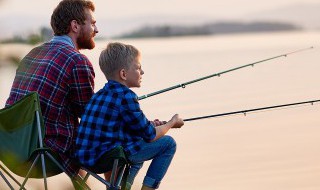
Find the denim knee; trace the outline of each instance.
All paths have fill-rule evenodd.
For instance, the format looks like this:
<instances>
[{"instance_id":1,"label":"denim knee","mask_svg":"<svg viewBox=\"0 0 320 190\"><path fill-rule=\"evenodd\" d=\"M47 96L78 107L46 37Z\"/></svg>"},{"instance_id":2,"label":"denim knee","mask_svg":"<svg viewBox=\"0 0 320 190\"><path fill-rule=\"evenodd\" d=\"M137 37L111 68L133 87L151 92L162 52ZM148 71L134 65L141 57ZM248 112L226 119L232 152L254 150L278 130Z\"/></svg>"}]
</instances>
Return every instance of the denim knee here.
<instances>
[{"instance_id":1,"label":"denim knee","mask_svg":"<svg viewBox=\"0 0 320 190\"><path fill-rule=\"evenodd\" d=\"M162 137L166 142L167 145L174 154L176 151L177 146L176 141L170 136L166 135Z\"/></svg>"}]
</instances>

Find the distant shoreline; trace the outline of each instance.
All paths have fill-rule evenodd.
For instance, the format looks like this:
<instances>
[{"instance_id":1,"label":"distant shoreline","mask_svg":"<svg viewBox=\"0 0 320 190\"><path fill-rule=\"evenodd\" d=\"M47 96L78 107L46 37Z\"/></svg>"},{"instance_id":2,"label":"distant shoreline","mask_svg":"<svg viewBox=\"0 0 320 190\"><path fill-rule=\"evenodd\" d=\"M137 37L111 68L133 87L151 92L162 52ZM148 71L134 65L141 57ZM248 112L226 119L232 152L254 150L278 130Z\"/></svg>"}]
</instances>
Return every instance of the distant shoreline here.
<instances>
[{"instance_id":1,"label":"distant shoreline","mask_svg":"<svg viewBox=\"0 0 320 190\"><path fill-rule=\"evenodd\" d=\"M161 37L184 36L211 35L226 34L249 33L265 32L288 31L296 31L303 30L303 28L299 26L293 24L281 22L262 22L256 21L258 22L252 22L248 23L242 22L221 22L211 23L195 26L190 26L182 25L178 26L174 25L170 25L150 26L148 25L122 35L117 36L116 38L138 38Z\"/></svg>"},{"instance_id":2,"label":"distant shoreline","mask_svg":"<svg viewBox=\"0 0 320 190\"><path fill-rule=\"evenodd\" d=\"M199 25L175 25L171 24L157 25L147 25L123 34L116 36L108 37L117 39L122 38L144 38L159 37L188 36L211 35L227 34L248 33L266 32L289 31L295 31L304 30L304 28L297 25L285 22L258 21L252 22L241 22L235 21L233 22L218 22L210 23ZM51 39L53 32L51 28L45 27L41 27L39 31L35 33L24 36L17 35L11 38L1 39L0 44L15 43L25 44L29 44L34 45ZM98 37L98 39L105 39L105 37Z\"/></svg>"}]
</instances>

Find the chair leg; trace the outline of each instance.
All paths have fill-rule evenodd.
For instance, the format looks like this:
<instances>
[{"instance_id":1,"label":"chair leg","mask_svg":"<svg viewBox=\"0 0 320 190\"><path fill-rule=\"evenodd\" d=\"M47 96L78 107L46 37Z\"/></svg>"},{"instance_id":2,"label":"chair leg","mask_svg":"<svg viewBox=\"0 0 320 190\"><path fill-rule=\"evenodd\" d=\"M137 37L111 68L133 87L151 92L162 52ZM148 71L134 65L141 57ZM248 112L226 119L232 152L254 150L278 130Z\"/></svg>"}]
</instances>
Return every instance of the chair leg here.
<instances>
[{"instance_id":1,"label":"chair leg","mask_svg":"<svg viewBox=\"0 0 320 190\"><path fill-rule=\"evenodd\" d=\"M99 181L106 185L107 189L108 190L120 190L121 188L120 184L121 184L123 176L128 165L121 166L118 172L118 167L119 159L115 159L113 165L112 171L110 179L110 183L97 174L83 167L81 168L87 172L85 179L87 179L89 175L91 175Z\"/></svg>"},{"instance_id":2,"label":"chair leg","mask_svg":"<svg viewBox=\"0 0 320 190\"><path fill-rule=\"evenodd\" d=\"M82 177L78 175L75 177L70 176L63 167L49 152L45 151L46 156L48 156L51 161L55 163L55 165L59 167L59 169L61 169L64 173L68 175L74 185L79 186L79 189L91 190L89 186L85 183L87 181L83 179L82 178Z\"/></svg>"},{"instance_id":3,"label":"chair leg","mask_svg":"<svg viewBox=\"0 0 320 190\"><path fill-rule=\"evenodd\" d=\"M83 179L85 183L88 179L90 175L88 172L87 173L84 178L85 179Z\"/></svg>"},{"instance_id":4,"label":"chair leg","mask_svg":"<svg viewBox=\"0 0 320 190\"><path fill-rule=\"evenodd\" d=\"M62 165L52 156L49 152L45 151L45 155L49 157L51 161L53 161L55 165L59 167L59 170L60 168L63 172L67 173L66 172Z\"/></svg>"},{"instance_id":5,"label":"chair leg","mask_svg":"<svg viewBox=\"0 0 320 190\"><path fill-rule=\"evenodd\" d=\"M46 169L44 155L45 157L44 152L41 152L41 159L42 169L44 181L45 190L48 190L47 183Z\"/></svg>"},{"instance_id":6,"label":"chair leg","mask_svg":"<svg viewBox=\"0 0 320 190\"><path fill-rule=\"evenodd\" d=\"M19 190L25 189L24 188L24 186L29 178L29 176L32 170L37 162L39 158L39 155L37 155L28 172L25 178L25 179L22 184Z\"/></svg>"},{"instance_id":7,"label":"chair leg","mask_svg":"<svg viewBox=\"0 0 320 190\"><path fill-rule=\"evenodd\" d=\"M46 170L44 156L44 152L42 152L39 154L41 155L37 155L28 172L20 188L20 190L25 189L24 186L29 178L29 176L36 163L38 162L39 156L41 157L42 170L44 179L44 182L45 190L48 190L47 183Z\"/></svg>"},{"instance_id":8,"label":"chair leg","mask_svg":"<svg viewBox=\"0 0 320 190\"><path fill-rule=\"evenodd\" d=\"M110 183L108 182L100 176L98 174L94 173L89 170L85 168L81 168L84 170L95 178L108 187L110 187Z\"/></svg>"},{"instance_id":9,"label":"chair leg","mask_svg":"<svg viewBox=\"0 0 320 190\"><path fill-rule=\"evenodd\" d=\"M117 173L118 163L119 160L117 159L115 159L113 165L111 176L110 180L111 188L115 187L116 173Z\"/></svg>"},{"instance_id":10,"label":"chair leg","mask_svg":"<svg viewBox=\"0 0 320 190\"><path fill-rule=\"evenodd\" d=\"M9 177L20 187L21 187L21 183L14 178L0 163L0 169ZM4 176L2 173L1 176L4 177ZM24 187L23 190L26 190ZM4 179L5 181L7 180L5 179ZM10 183L9 187L11 185ZM1 170L0 172L1 173Z\"/></svg>"},{"instance_id":11,"label":"chair leg","mask_svg":"<svg viewBox=\"0 0 320 190\"><path fill-rule=\"evenodd\" d=\"M119 169L120 171L117 176L117 179L115 183L115 186L119 187L122 180L123 175L126 168L126 165L124 166Z\"/></svg>"},{"instance_id":12,"label":"chair leg","mask_svg":"<svg viewBox=\"0 0 320 190\"><path fill-rule=\"evenodd\" d=\"M6 178L2 172L0 170L0 175L4 180L11 190L14 190L13 186L12 186L8 180Z\"/></svg>"}]
</instances>

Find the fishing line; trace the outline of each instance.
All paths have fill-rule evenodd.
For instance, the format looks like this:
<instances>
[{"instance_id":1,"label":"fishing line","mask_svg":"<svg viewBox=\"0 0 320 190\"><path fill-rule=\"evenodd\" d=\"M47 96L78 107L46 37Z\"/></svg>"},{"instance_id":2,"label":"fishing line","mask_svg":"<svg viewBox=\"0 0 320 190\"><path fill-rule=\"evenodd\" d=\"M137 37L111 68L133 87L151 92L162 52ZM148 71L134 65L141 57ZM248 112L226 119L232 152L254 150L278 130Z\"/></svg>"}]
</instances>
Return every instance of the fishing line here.
<instances>
[{"instance_id":1,"label":"fishing line","mask_svg":"<svg viewBox=\"0 0 320 190\"><path fill-rule=\"evenodd\" d=\"M318 102L320 102L320 99L316 100L314 100L308 101L298 102L287 104L275 105L266 107L262 107L258 108L244 110L238 111L229 112L217 114L212 115L202 116L185 119L183 120L186 121L193 121L203 119L218 117L222 117L227 116L237 115L241 114L246 116L246 114L251 113L260 112L270 110L278 109L290 108L294 106L299 106L306 105L308 104L313 105Z\"/></svg>"},{"instance_id":2,"label":"fishing line","mask_svg":"<svg viewBox=\"0 0 320 190\"><path fill-rule=\"evenodd\" d=\"M183 83L172 86L155 92L151 93L138 97L138 100L140 100L148 98L155 95L163 93L169 91L179 88L184 88L188 85L194 83L207 79L215 77L219 77L224 74L241 69L248 67L252 67L255 65L271 60L283 57L288 57L286 56L290 55L304 51L305 51L315 48L311 46L311 47L300 49L290 52L276 56L258 61L248 64L237 67L227 70L217 73L213 74L203 77L193 80Z\"/></svg>"}]
</instances>

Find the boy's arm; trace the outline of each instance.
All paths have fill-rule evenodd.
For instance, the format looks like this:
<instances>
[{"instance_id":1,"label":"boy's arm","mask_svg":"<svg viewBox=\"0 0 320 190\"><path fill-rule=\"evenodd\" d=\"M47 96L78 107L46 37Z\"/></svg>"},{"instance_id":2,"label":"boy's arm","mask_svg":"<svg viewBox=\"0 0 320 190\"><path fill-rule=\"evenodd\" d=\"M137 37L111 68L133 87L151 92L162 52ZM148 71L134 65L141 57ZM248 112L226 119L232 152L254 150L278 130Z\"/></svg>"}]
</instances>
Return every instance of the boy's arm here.
<instances>
[{"instance_id":1,"label":"boy's arm","mask_svg":"<svg viewBox=\"0 0 320 190\"><path fill-rule=\"evenodd\" d=\"M160 138L166 134L170 129L171 128L181 128L184 124L183 120L180 118L178 114L175 114L168 122L162 125L155 127L156 133L156 134L155 138L150 141L151 142L156 140Z\"/></svg>"},{"instance_id":2,"label":"boy's arm","mask_svg":"<svg viewBox=\"0 0 320 190\"><path fill-rule=\"evenodd\" d=\"M155 127L166 124L168 122L166 121L161 121L158 119L153 120L155 121L150 121Z\"/></svg>"},{"instance_id":3,"label":"boy's arm","mask_svg":"<svg viewBox=\"0 0 320 190\"><path fill-rule=\"evenodd\" d=\"M146 141L152 142L158 139L166 134L170 128L179 128L184 124L182 119L180 118L178 114L176 114L166 123L158 121L162 124L162 125L155 127L145 116L140 108L136 95L133 93L127 93L122 101L121 112L121 116L130 128L130 130L134 131L138 134Z\"/></svg>"}]
</instances>

